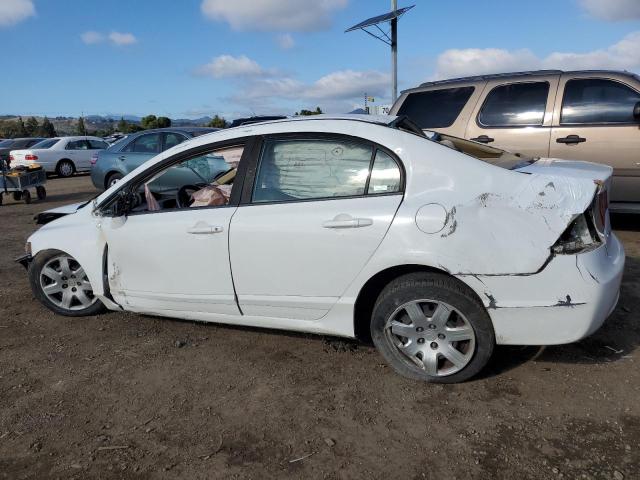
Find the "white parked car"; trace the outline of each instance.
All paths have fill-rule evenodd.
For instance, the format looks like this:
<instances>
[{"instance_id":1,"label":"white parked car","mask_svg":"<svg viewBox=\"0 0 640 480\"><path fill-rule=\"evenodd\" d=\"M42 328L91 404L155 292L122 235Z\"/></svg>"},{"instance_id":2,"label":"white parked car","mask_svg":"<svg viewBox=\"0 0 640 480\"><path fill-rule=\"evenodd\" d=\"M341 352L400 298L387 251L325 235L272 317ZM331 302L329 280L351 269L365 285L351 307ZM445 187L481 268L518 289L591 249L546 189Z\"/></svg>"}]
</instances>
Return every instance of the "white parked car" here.
<instances>
[{"instance_id":1,"label":"white parked car","mask_svg":"<svg viewBox=\"0 0 640 480\"><path fill-rule=\"evenodd\" d=\"M91 158L96 151L105 149L109 146L102 138L87 136L71 136L46 139L28 149L20 150L11 150L10 155L11 166L40 164L48 173L55 173L62 177L68 177L79 171L87 171L91 169Z\"/></svg>"},{"instance_id":2,"label":"white parked car","mask_svg":"<svg viewBox=\"0 0 640 480\"><path fill-rule=\"evenodd\" d=\"M320 117L282 120L228 129L191 139L154 157L90 202L47 212L40 217L46 224L28 239L26 255L18 260L27 266L34 296L55 313L71 316L92 315L105 308L204 321L371 339L389 364L404 376L435 382L458 382L474 376L488 362L495 344L546 345L572 342L593 333L616 306L624 263L624 250L610 227L607 196L612 168L583 162L524 159L491 147L466 141L428 139L405 118L360 116Z\"/></svg>"}]
</instances>

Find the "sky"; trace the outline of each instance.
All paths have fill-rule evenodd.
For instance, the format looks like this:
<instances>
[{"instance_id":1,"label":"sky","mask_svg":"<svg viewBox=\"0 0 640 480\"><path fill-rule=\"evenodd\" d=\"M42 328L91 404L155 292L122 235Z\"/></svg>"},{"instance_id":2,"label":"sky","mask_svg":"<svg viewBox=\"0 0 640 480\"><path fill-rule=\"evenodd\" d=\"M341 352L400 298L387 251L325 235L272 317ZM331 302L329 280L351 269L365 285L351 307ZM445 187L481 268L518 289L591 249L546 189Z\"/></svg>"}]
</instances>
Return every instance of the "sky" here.
<instances>
[{"instance_id":1,"label":"sky","mask_svg":"<svg viewBox=\"0 0 640 480\"><path fill-rule=\"evenodd\" d=\"M365 93L375 98L376 104L390 103L390 47L360 31L344 33L345 28L391 9L389 0L0 0L0 57L4 66L0 87L0 114L64 116L94 115L164 115L173 118L193 118L217 114L229 119L254 114L292 114L299 109L321 107L325 112L340 113L362 106ZM398 88L406 89L428 80L466 75L544 68L576 69L611 68L640 72L640 0L398 0L399 7L417 5L399 21Z\"/></svg>"}]
</instances>

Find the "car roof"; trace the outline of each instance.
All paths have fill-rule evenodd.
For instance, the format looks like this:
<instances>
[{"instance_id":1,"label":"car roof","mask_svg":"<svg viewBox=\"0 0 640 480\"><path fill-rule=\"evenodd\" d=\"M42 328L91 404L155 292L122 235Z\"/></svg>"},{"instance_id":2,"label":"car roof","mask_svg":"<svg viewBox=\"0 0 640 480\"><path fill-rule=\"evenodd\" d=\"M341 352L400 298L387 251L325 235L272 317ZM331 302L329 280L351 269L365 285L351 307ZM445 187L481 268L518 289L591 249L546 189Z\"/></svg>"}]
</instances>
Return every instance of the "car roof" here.
<instances>
[{"instance_id":1,"label":"car roof","mask_svg":"<svg viewBox=\"0 0 640 480\"><path fill-rule=\"evenodd\" d=\"M259 122L259 125L278 123L298 122L302 122L322 120L333 120L356 121L387 126L393 126L394 122L397 121L398 117L389 115L378 115L356 114L319 114L317 115L290 117L282 119L271 120ZM248 125L242 125L234 128L242 128Z\"/></svg>"},{"instance_id":2,"label":"car roof","mask_svg":"<svg viewBox=\"0 0 640 480\"><path fill-rule=\"evenodd\" d=\"M424 82L415 88L427 87L437 85L442 85L460 83L483 81L504 78L517 78L531 76L554 75L569 74L586 73L609 74L622 74L631 75L631 72L618 70L574 70L570 71L556 70L532 70L530 71L524 71L490 74L462 77ZM407 91L414 89L408 89Z\"/></svg>"}]
</instances>

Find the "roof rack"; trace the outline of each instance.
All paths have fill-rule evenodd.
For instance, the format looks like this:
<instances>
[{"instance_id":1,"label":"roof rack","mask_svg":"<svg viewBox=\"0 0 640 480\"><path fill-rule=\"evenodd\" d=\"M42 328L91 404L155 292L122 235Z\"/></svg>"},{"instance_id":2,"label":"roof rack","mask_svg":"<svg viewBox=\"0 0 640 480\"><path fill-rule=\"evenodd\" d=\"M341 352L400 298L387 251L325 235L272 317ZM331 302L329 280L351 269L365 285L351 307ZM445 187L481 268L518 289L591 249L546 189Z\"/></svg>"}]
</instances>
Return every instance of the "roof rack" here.
<instances>
[{"instance_id":1,"label":"roof rack","mask_svg":"<svg viewBox=\"0 0 640 480\"><path fill-rule=\"evenodd\" d=\"M441 84L452 83L467 81L476 81L487 80L506 77L518 76L541 75L561 74L565 72L561 70L537 70L533 71L511 72L505 73L491 74L456 78L427 82L425 82L419 85L421 87Z\"/></svg>"}]
</instances>

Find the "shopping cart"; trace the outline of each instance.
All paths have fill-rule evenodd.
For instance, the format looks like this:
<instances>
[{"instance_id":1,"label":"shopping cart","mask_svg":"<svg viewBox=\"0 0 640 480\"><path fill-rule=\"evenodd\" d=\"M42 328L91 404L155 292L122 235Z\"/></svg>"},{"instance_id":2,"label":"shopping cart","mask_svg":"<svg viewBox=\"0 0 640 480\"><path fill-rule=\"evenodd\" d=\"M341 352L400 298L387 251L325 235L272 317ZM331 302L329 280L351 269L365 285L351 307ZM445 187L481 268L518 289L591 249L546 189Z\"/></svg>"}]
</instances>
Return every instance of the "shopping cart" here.
<instances>
[{"instance_id":1,"label":"shopping cart","mask_svg":"<svg viewBox=\"0 0 640 480\"><path fill-rule=\"evenodd\" d=\"M11 169L7 169L5 162L0 159L0 166L1 170L0 179L0 206L3 202L3 196L12 193L13 199L17 201L22 200L27 204L31 203L31 194L29 189L35 188L36 195L39 200L44 200L46 197L46 190L44 186L46 182L46 172L40 165L34 165L27 167L18 167Z\"/></svg>"}]
</instances>

